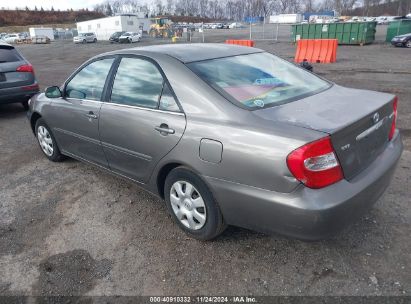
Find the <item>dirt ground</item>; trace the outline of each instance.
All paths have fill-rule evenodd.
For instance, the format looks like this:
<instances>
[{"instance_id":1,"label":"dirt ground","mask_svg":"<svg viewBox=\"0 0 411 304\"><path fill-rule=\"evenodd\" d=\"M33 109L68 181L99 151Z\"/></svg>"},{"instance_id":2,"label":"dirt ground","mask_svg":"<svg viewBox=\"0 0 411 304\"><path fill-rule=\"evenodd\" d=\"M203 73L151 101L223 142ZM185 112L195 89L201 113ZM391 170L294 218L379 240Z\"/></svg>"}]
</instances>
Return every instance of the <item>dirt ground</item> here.
<instances>
[{"instance_id":1,"label":"dirt ground","mask_svg":"<svg viewBox=\"0 0 411 304\"><path fill-rule=\"evenodd\" d=\"M409 189L411 184L411 49L395 48L383 43L385 27L379 27L375 44L364 46L338 46L337 63L326 65L314 64L315 72L341 85L394 93L399 95L399 124L403 137L405 149L391 185L372 210L359 221L331 239L318 242L304 242L275 235L265 235L230 226L223 235L212 242L200 242L186 237L173 222L162 202L130 182L74 160L68 160L62 163L52 163L44 157L31 131L23 110L19 104L0 105L0 295L237 295L241 294L264 295L411 295L411 214ZM68 41L60 41L47 45L22 45L17 47L33 65L42 88L50 85L61 84L70 73L84 61L94 55L130 45L112 45L105 42L77 46ZM279 41L257 41L256 46L292 60L296 47L289 42L289 28L281 28ZM221 42L228 38L246 38L249 32L245 29L233 31L219 30L206 32L206 42ZM164 42L143 41L137 46Z\"/></svg>"}]
</instances>

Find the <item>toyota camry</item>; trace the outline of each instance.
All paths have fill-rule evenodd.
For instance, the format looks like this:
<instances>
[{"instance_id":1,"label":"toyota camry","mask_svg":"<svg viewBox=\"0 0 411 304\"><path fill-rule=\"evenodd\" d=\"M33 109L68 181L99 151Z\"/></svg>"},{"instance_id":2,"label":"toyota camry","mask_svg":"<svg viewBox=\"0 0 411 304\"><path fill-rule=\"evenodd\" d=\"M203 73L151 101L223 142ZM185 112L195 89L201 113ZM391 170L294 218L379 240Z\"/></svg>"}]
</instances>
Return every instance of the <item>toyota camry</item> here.
<instances>
[{"instance_id":1,"label":"toyota camry","mask_svg":"<svg viewBox=\"0 0 411 304\"><path fill-rule=\"evenodd\" d=\"M135 182L147 190L164 199L170 214L179 227L194 238L205 240L215 238L228 224L270 233L275 232L302 239L322 239L336 232L366 212L383 193L389 184L403 148L399 132L396 128L398 97L389 94L343 87L321 78L268 52L255 48L221 44L177 44L145 47L114 51L91 58L81 66L60 86L51 87L31 99L28 117L35 136L45 156L53 162L71 157L94 165Z\"/></svg>"}]
</instances>

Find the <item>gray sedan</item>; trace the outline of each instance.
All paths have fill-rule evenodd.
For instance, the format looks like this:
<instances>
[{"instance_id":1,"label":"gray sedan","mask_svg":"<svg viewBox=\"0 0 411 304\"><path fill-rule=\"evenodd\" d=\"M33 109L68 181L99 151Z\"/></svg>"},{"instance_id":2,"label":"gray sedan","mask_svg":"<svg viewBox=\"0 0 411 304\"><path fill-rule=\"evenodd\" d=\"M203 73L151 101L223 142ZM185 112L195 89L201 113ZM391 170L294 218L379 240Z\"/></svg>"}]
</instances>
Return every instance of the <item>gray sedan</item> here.
<instances>
[{"instance_id":1,"label":"gray sedan","mask_svg":"<svg viewBox=\"0 0 411 304\"><path fill-rule=\"evenodd\" d=\"M362 214L380 197L389 184L403 148L396 124L398 98L393 95L338 86L260 49L220 44L194 44L152 46L105 53L89 60L73 73L61 87L51 87L31 100L29 118L32 129L46 157L53 161L62 161L66 156L90 163L135 182L142 187L164 199L171 215L177 224L192 237L203 240L215 238L230 224L270 233L275 232L302 239L324 239Z\"/></svg>"}]
</instances>

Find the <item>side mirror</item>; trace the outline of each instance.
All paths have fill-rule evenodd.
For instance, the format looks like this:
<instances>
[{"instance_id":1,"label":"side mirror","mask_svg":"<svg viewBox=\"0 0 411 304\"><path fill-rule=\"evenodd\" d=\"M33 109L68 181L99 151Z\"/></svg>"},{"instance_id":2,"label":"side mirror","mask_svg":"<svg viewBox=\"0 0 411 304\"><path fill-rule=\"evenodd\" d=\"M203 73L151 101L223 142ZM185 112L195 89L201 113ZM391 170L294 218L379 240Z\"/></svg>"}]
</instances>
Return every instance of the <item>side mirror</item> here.
<instances>
[{"instance_id":1,"label":"side mirror","mask_svg":"<svg viewBox=\"0 0 411 304\"><path fill-rule=\"evenodd\" d=\"M300 63L300 66L305 69L311 72L313 72L313 66L306 60L302 60L304 61Z\"/></svg>"},{"instance_id":2,"label":"side mirror","mask_svg":"<svg viewBox=\"0 0 411 304\"><path fill-rule=\"evenodd\" d=\"M46 97L51 98L57 98L62 97L62 92L61 92L59 87L57 86L46 87L45 93Z\"/></svg>"}]
</instances>

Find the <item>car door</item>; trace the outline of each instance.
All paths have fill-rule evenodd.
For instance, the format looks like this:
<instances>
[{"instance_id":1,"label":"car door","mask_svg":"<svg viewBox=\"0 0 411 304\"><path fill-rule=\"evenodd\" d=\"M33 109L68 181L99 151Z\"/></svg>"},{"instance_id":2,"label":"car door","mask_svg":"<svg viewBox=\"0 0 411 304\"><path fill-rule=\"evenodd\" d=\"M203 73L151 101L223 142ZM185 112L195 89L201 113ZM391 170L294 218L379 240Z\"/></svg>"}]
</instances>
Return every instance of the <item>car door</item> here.
<instances>
[{"instance_id":1,"label":"car door","mask_svg":"<svg viewBox=\"0 0 411 304\"><path fill-rule=\"evenodd\" d=\"M153 61L140 57L123 57L119 63L116 73L113 79L110 102L103 104L100 113L100 138L111 170L143 183L147 182L155 166L178 142L183 134L186 124L185 114L181 112L174 94L159 67Z\"/></svg>"},{"instance_id":2,"label":"car door","mask_svg":"<svg viewBox=\"0 0 411 304\"><path fill-rule=\"evenodd\" d=\"M106 82L115 57L107 57L98 59L84 66L73 76L66 83L63 92L63 98L52 99L52 105L48 108L48 112L46 116L47 122L51 128L62 152L91 162L100 165L107 167L107 161L100 143L98 127L100 110L106 86Z\"/></svg>"}]
</instances>

